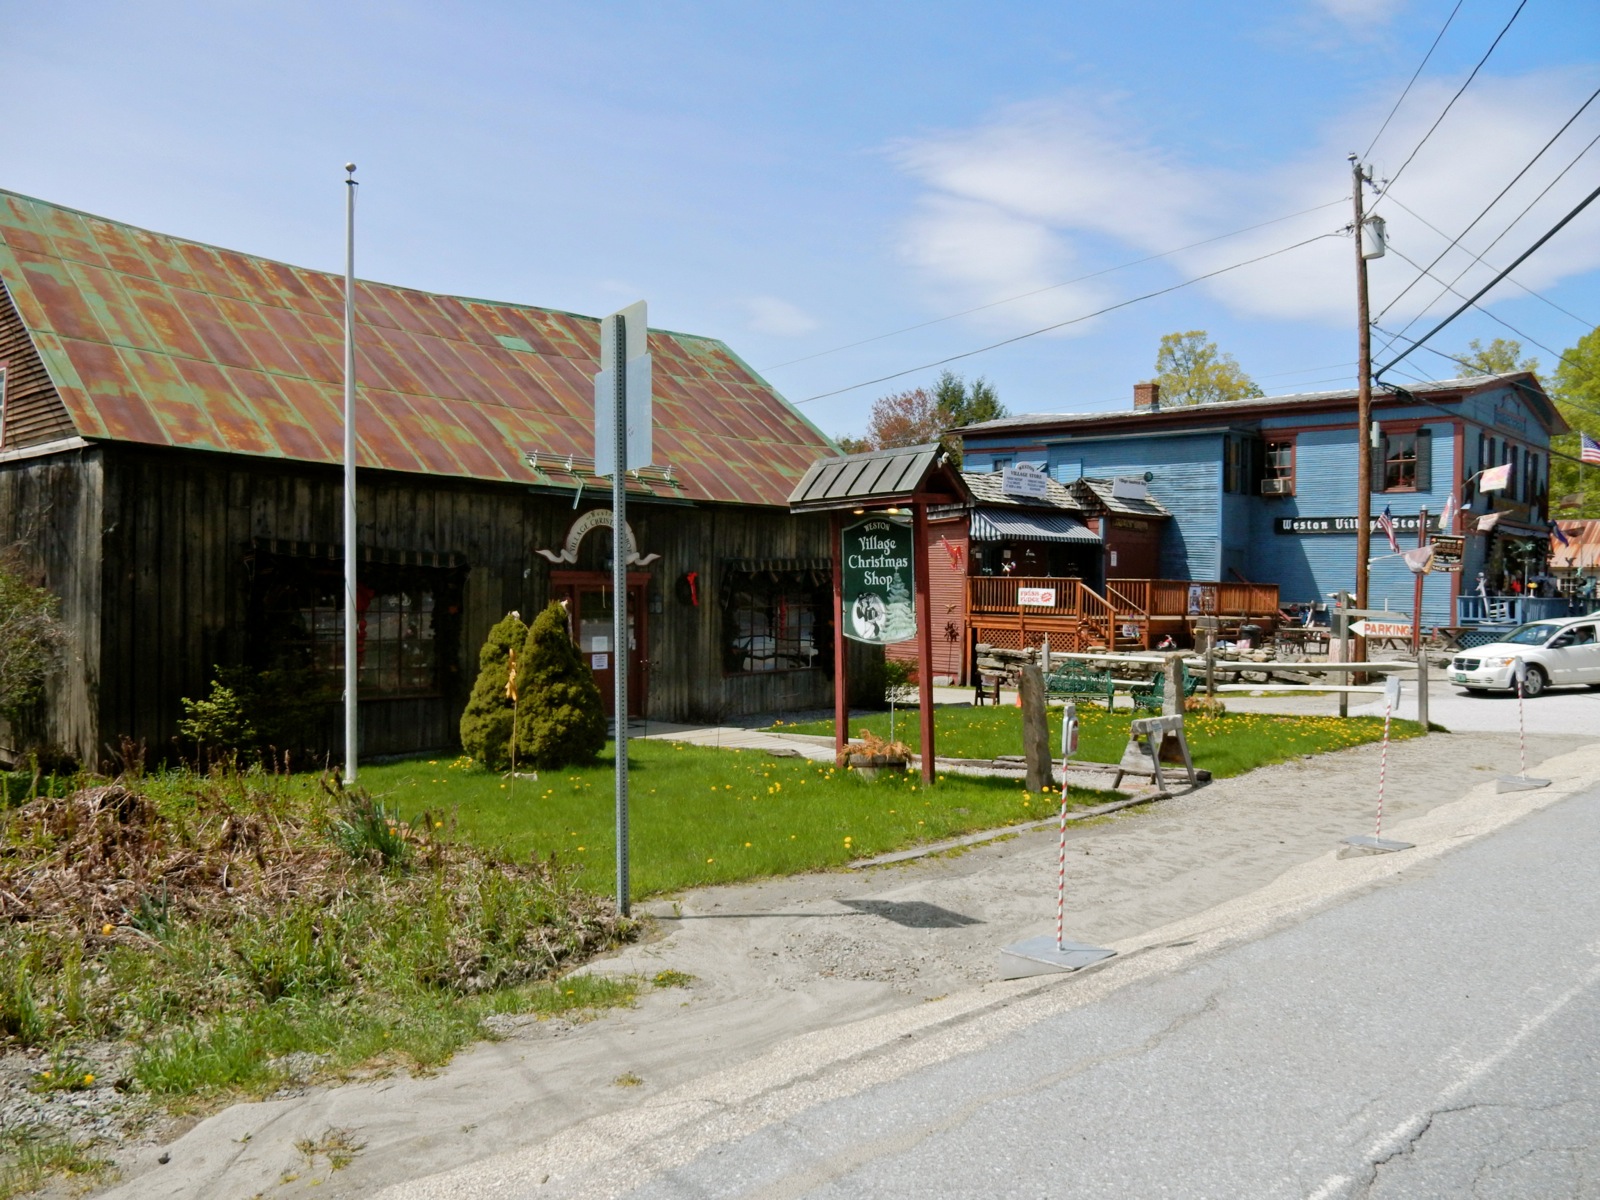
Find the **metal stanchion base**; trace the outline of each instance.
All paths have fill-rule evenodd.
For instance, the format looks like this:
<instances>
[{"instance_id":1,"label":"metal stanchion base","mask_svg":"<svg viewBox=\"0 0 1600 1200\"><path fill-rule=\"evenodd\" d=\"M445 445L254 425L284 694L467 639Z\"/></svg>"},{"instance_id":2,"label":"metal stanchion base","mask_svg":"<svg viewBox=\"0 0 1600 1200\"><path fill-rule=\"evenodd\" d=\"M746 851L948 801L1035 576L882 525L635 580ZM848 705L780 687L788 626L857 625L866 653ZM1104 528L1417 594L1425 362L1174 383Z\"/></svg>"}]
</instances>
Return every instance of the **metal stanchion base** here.
<instances>
[{"instance_id":1,"label":"metal stanchion base","mask_svg":"<svg viewBox=\"0 0 1600 1200\"><path fill-rule=\"evenodd\" d=\"M1116 951L1067 940L1059 949L1053 936L1041 935L1002 949L1000 956L1000 973L1002 979L1014 979L1077 970L1115 955Z\"/></svg>"},{"instance_id":2,"label":"metal stanchion base","mask_svg":"<svg viewBox=\"0 0 1600 1200\"><path fill-rule=\"evenodd\" d=\"M1506 777L1498 777L1496 791L1500 793L1515 791L1534 790L1551 785L1551 780L1524 776Z\"/></svg>"},{"instance_id":3,"label":"metal stanchion base","mask_svg":"<svg viewBox=\"0 0 1600 1200\"><path fill-rule=\"evenodd\" d=\"M1342 839L1343 844L1374 852L1383 853L1394 852L1414 848L1415 844L1394 840L1384 839L1370 835L1355 835Z\"/></svg>"}]
</instances>

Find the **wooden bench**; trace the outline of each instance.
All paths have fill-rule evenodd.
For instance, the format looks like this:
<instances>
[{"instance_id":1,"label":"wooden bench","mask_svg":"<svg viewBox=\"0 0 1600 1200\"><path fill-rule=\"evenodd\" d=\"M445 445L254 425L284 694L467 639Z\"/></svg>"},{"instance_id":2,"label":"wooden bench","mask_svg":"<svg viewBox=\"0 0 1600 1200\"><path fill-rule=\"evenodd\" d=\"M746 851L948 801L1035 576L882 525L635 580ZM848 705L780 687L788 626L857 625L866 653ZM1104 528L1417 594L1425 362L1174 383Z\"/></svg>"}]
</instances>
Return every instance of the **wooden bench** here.
<instances>
[{"instance_id":1,"label":"wooden bench","mask_svg":"<svg viewBox=\"0 0 1600 1200\"><path fill-rule=\"evenodd\" d=\"M1115 681L1109 672L1100 672L1082 668L1061 668L1046 676L1044 680L1047 700L1059 698L1096 698L1103 699L1109 712L1114 707Z\"/></svg>"}]
</instances>

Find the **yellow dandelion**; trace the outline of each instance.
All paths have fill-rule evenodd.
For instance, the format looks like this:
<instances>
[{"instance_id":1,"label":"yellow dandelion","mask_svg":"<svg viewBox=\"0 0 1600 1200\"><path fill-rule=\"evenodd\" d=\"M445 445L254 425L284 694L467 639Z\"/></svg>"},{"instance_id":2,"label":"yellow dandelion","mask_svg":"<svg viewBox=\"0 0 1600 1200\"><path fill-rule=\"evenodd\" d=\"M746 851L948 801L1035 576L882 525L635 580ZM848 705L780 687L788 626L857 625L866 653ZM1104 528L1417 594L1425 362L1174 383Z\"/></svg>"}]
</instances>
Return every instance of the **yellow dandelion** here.
<instances>
[{"instance_id":1,"label":"yellow dandelion","mask_svg":"<svg viewBox=\"0 0 1600 1200\"><path fill-rule=\"evenodd\" d=\"M752 843L748 841L744 843L744 848L751 848Z\"/></svg>"},{"instance_id":2,"label":"yellow dandelion","mask_svg":"<svg viewBox=\"0 0 1600 1200\"><path fill-rule=\"evenodd\" d=\"M92 1085L95 1080L95 1076L90 1073L86 1073L83 1077L83 1083L85 1086Z\"/></svg>"},{"instance_id":3,"label":"yellow dandelion","mask_svg":"<svg viewBox=\"0 0 1600 1200\"><path fill-rule=\"evenodd\" d=\"M114 925L107 923L102 926L102 934L109 937L114 931Z\"/></svg>"},{"instance_id":4,"label":"yellow dandelion","mask_svg":"<svg viewBox=\"0 0 1600 1200\"><path fill-rule=\"evenodd\" d=\"M708 857L706 861L708 865L709 864L714 863L714 858Z\"/></svg>"}]
</instances>

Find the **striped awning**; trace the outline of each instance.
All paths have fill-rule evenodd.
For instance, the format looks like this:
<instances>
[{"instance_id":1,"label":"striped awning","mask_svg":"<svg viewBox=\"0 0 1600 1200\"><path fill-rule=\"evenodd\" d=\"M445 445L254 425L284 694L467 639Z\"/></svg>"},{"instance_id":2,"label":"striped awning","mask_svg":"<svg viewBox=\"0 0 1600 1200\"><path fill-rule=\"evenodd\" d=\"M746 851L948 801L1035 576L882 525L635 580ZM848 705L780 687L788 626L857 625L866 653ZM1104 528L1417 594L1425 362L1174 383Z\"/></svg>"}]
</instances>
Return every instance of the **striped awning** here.
<instances>
[{"instance_id":1,"label":"striped awning","mask_svg":"<svg viewBox=\"0 0 1600 1200\"><path fill-rule=\"evenodd\" d=\"M970 521L970 539L979 542L994 542L1010 540L1099 543L1099 536L1073 517L1064 514L979 507L972 511Z\"/></svg>"}]
</instances>

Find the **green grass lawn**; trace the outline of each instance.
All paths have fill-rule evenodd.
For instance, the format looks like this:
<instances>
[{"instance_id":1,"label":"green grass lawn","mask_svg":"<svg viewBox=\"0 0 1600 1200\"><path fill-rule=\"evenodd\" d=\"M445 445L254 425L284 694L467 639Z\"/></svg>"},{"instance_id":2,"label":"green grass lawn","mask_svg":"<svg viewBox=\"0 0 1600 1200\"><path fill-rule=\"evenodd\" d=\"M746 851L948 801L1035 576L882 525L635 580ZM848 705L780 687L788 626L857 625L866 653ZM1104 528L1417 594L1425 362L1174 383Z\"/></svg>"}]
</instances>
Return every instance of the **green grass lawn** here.
<instances>
[{"instance_id":1,"label":"green grass lawn","mask_svg":"<svg viewBox=\"0 0 1600 1200\"><path fill-rule=\"evenodd\" d=\"M631 891L635 898L695 886L834 867L854 859L969 832L1037 819L1059 811L1056 796L1028 794L1018 781L947 776L930 790L915 772L868 781L851 771L804 760L638 739L630 744ZM425 810L451 835L520 855L533 852L580 864L582 884L604 893L615 888L613 751L609 744L597 765L542 773L537 780L508 780L461 760L419 760L362 768L359 782L385 804L396 805L408 820ZM1071 789L1073 807L1091 806L1115 798L1109 793Z\"/></svg>"},{"instance_id":2,"label":"green grass lawn","mask_svg":"<svg viewBox=\"0 0 1600 1200\"><path fill-rule=\"evenodd\" d=\"M1184 726L1194 763L1219 778L1242 774L1261 766L1381 739L1384 721L1375 717L1311 717L1245 713L1217 715L1189 713ZM987 758L1022 753L1021 710L1013 706L980 707L942 706L936 709L937 751L942 757ZM1083 705L1078 708L1080 727L1080 760L1117 763L1127 743L1132 711L1108 712L1094 705ZM897 711L894 734L919 752L921 744L918 710ZM866 729L883 738L889 734L888 712L851 718L851 737ZM828 719L773 727L778 731L833 736L834 721ZM1062 707L1048 709L1051 752L1059 753ZM1391 738L1409 738L1421 733L1418 723L1398 720L1391 723Z\"/></svg>"}]
</instances>

